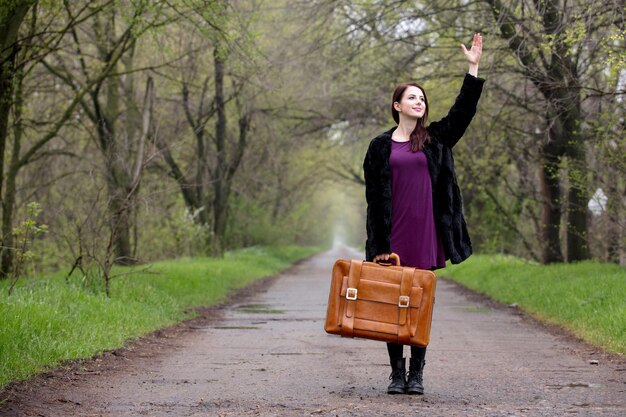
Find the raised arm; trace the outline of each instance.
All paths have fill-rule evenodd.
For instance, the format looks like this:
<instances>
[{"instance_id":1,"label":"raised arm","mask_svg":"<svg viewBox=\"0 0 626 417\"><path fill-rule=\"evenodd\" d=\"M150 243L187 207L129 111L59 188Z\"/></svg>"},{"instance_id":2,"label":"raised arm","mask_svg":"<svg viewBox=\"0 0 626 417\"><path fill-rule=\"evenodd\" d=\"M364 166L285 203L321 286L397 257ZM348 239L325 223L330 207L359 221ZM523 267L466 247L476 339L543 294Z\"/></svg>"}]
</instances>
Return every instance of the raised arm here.
<instances>
[{"instance_id":1,"label":"raised arm","mask_svg":"<svg viewBox=\"0 0 626 417\"><path fill-rule=\"evenodd\" d=\"M473 44L469 52L463 44L462 47L463 51L469 64L469 71L465 76L461 90L448 114L441 120L431 123L427 128L430 134L449 147L452 148L460 139L469 125L476 111L477 104L481 94L484 80L477 77L478 65L482 52L482 38L480 34L475 34L473 40Z\"/></svg>"}]
</instances>

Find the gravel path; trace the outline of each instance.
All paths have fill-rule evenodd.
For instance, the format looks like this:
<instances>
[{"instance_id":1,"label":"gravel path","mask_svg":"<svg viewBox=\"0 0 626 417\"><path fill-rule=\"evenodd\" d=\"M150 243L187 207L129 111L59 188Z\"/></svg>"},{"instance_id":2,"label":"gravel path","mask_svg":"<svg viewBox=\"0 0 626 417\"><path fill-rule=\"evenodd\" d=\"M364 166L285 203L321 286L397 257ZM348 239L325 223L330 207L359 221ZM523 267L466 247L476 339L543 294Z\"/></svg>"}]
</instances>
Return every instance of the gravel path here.
<instances>
[{"instance_id":1,"label":"gravel path","mask_svg":"<svg viewBox=\"0 0 626 417\"><path fill-rule=\"evenodd\" d=\"M362 254L341 247L314 257L283 274L255 295L234 302L220 311L217 318L192 322L143 341L113 357L104 357L105 367L92 360L65 373L40 377L13 388L14 397L0 409L2 416L363 416L411 415L423 416L626 416L626 361L600 353L585 345L525 318L514 310L486 303L444 279L438 283L436 304L424 375L426 394L422 396L390 396L385 393L390 370L384 344L376 341L343 338L324 334L323 326L331 266L336 258L361 258Z\"/></svg>"}]
</instances>

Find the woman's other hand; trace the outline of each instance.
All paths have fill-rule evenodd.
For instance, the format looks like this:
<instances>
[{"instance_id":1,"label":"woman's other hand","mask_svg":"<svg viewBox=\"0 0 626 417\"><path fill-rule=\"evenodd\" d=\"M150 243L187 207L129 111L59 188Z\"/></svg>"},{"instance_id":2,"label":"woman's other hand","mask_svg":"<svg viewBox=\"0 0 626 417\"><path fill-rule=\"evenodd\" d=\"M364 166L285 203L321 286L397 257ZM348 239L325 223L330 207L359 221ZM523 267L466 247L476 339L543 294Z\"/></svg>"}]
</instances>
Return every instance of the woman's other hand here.
<instances>
[{"instance_id":1,"label":"woman's other hand","mask_svg":"<svg viewBox=\"0 0 626 417\"><path fill-rule=\"evenodd\" d=\"M389 255L391 254L386 253L385 254L381 254L377 255L373 258L373 262L386 261L390 260L389 259Z\"/></svg>"}]
</instances>

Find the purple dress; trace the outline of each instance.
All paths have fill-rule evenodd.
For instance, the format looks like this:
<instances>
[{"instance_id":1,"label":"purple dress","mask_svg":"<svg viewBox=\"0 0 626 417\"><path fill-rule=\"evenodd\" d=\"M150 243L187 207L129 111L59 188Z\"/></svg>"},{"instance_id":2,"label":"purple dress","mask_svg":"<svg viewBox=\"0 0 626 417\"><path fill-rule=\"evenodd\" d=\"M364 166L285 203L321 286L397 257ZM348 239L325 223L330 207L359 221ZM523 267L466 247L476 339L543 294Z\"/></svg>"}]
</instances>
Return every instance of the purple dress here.
<instances>
[{"instance_id":1,"label":"purple dress","mask_svg":"<svg viewBox=\"0 0 626 417\"><path fill-rule=\"evenodd\" d=\"M400 256L402 265L431 270L445 267L445 253L437 232L434 220L432 194L432 185L426 157L422 151L412 152L410 148L410 142L397 142L392 140L391 154L389 161L392 179L392 216L391 249Z\"/></svg>"}]
</instances>

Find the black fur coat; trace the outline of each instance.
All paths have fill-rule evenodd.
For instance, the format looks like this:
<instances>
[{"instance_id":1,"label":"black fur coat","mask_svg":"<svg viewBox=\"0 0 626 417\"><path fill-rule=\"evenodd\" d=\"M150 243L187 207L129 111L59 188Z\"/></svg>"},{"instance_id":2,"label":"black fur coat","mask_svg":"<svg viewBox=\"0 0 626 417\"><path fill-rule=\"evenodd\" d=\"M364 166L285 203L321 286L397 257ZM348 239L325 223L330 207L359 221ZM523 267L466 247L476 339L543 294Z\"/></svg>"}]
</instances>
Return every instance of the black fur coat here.
<instances>
[{"instance_id":1,"label":"black fur coat","mask_svg":"<svg viewBox=\"0 0 626 417\"><path fill-rule=\"evenodd\" d=\"M461 193L456 179L452 149L465 132L476 111L476 107L482 91L484 80L466 73L461 90L448 114L442 120L432 123L427 127L431 140L424 148L432 183L434 220L445 251L446 259L455 264L461 262L470 256L472 252L471 243L462 211ZM366 186L367 214L367 228L366 259L371 261L376 255L391 252L390 242L392 209L391 182L391 173L389 165L389 159L391 152L391 136L396 127L373 139L370 144L364 160L364 170Z\"/></svg>"}]
</instances>

